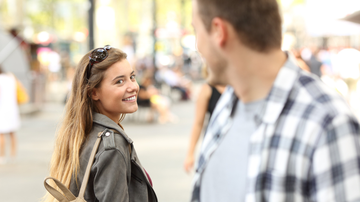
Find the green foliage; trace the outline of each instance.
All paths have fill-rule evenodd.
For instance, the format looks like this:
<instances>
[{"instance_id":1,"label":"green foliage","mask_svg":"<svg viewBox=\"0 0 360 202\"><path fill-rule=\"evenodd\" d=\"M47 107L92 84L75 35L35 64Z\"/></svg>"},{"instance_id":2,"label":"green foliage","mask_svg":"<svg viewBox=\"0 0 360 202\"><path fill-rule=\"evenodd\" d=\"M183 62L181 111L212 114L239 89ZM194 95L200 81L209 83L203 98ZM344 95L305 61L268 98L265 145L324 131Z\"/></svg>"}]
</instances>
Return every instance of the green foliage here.
<instances>
[{"instance_id":1,"label":"green foliage","mask_svg":"<svg viewBox=\"0 0 360 202\"><path fill-rule=\"evenodd\" d=\"M168 21L168 16L169 12L174 12L176 15L176 20L180 25L183 18L185 22L183 24L187 27L191 26L191 0L156 0L156 5L157 11L156 15L158 27L164 27ZM131 26L138 26L141 22L141 13L144 8L143 7L145 3L151 6L144 9L152 9L152 0L128 0L126 11L124 12L129 13L127 17L128 21Z\"/></svg>"},{"instance_id":2,"label":"green foliage","mask_svg":"<svg viewBox=\"0 0 360 202\"><path fill-rule=\"evenodd\" d=\"M44 30L52 30L60 34L65 31L65 32L78 31L86 26L86 16L80 16L75 8L80 6L87 0L37 0L38 8L36 11L32 11L26 10L26 16L30 19L35 30L39 32ZM68 3L70 6L67 7L71 9L66 9L67 15L69 15L69 18L65 18L60 12L58 8L61 3ZM28 3L32 3L30 0Z\"/></svg>"},{"instance_id":3,"label":"green foliage","mask_svg":"<svg viewBox=\"0 0 360 202\"><path fill-rule=\"evenodd\" d=\"M294 0L293 3L294 5L301 4L305 4L305 0Z\"/></svg>"},{"instance_id":4,"label":"green foliage","mask_svg":"<svg viewBox=\"0 0 360 202\"><path fill-rule=\"evenodd\" d=\"M81 31L87 27L87 18L86 3L89 0L23 0L24 14L24 18L29 20L36 33L42 31L50 31L55 32L61 35L66 32L70 32ZM191 12L192 4L191 0L112 0L111 6L115 9L117 26L120 32L125 32L130 30L134 31L138 31L140 25L143 21L144 14L150 18L152 18L152 5L153 1L156 1L157 8L156 13L157 23L157 27L165 27L169 19L168 17L170 12L175 13L175 20L178 24L190 32L192 30L191 21ZM7 8L7 1L4 0L0 1L0 19L6 22L10 17ZM60 8L65 5L64 4L68 5L65 10ZM99 0L94 1L99 2Z\"/></svg>"},{"instance_id":5,"label":"green foliage","mask_svg":"<svg viewBox=\"0 0 360 202\"><path fill-rule=\"evenodd\" d=\"M1 2L0 5L0 19L4 21L6 20L8 12L7 9L7 2L5 1L0 1Z\"/></svg>"},{"instance_id":6,"label":"green foliage","mask_svg":"<svg viewBox=\"0 0 360 202\"><path fill-rule=\"evenodd\" d=\"M292 6L296 5L305 4L306 2L305 1L307 0L293 0L291 3ZM277 0L277 1L279 4L283 3L281 2L285 0ZM284 1L288 1L290 0L286 0Z\"/></svg>"},{"instance_id":7,"label":"green foliage","mask_svg":"<svg viewBox=\"0 0 360 202\"><path fill-rule=\"evenodd\" d=\"M130 24L132 28L139 26L141 22L141 10L143 1L135 0L135 1L133 0L128 2L128 12L127 10L128 15L128 17L127 15L129 26Z\"/></svg>"}]
</instances>

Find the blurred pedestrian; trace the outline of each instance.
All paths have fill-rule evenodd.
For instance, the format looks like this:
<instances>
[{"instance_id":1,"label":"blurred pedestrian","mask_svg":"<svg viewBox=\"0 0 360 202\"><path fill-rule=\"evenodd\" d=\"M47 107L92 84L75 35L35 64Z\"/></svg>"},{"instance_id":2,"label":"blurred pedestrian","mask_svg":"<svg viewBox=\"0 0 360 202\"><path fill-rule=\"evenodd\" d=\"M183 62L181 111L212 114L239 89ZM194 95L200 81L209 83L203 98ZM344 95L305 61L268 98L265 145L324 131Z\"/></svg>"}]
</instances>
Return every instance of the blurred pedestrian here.
<instances>
[{"instance_id":1,"label":"blurred pedestrian","mask_svg":"<svg viewBox=\"0 0 360 202\"><path fill-rule=\"evenodd\" d=\"M225 85L219 85L213 86L207 83L202 85L196 103L195 114L195 118L193 122L189 143L187 154L184 163L184 170L188 173L193 169L195 160L195 152L196 146L200 138L201 133L204 127L204 120L207 113L210 120L212 114L219 99L221 95L225 89ZM204 69L204 77L207 78L207 71L205 66Z\"/></svg>"},{"instance_id":2,"label":"blurred pedestrian","mask_svg":"<svg viewBox=\"0 0 360 202\"><path fill-rule=\"evenodd\" d=\"M81 60L76 70L69 99L66 105L65 116L57 136L54 153L51 161L50 176L57 179L70 189L73 194L77 196L84 176L89 157L99 133L106 132L106 134L100 137L102 141L97 151L94 162L91 167L90 175L85 193L86 201L115 201L124 202L147 201L156 202L157 198L153 189L151 178L141 165L133 145L133 141L127 136L121 123L127 113L134 113L138 108L136 99L139 87L135 79L135 73L126 58L126 54L118 49L108 46L98 48L86 54ZM55 201L52 196L47 195L46 201Z\"/></svg>"},{"instance_id":3,"label":"blurred pedestrian","mask_svg":"<svg viewBox=\"0 0 360 202\"><path fill-rule=\"evenodd\" d=\"M20 127L20 117L18 105L17 101L16 80L15 76L9 73L5 73L0 66L0 164L5 164L7 161L6 153L5 134L8 134L10 138L10 156L12 160L16 156L17 148L17 141L15 133Z\"/></svg>"},{"instance_id":4,"label":"blurred pedestrian","mask_svg":"<svg viewBox=\"0 0 360 202\"><path fill-rule=\"evenodd\" d=\"M309 49L311 48L304 48L301 52L301 57L305 62L309 68L310 72L316 75L321 78L322 74L322 67L323 65L317 57L317 55L319 51L315 48Z\"/></svg>"},{"instance_id":5,"label":"blurred pedestrian","mask_svg":"<svg viewBox=\"0 0 360 202\"><path fill-rule=\"evenodd\" d=\"M318 77L301 70L296 64L296 60L288 53L281 50L282 33L280 13L277 0L221 0L193 0L193 25L195 29L198 50L206 60L210 70L208 82L213 85L228 85L218 102L209 124L202 146L194 182L192 201L218 202L247 201L287 202L292 201L360 201L360 137L360 127L358 121L340 95L326 86Z\"/></svg>"},{"instance_id":6,"label":"blurred pedestrian","mask_svg":"<svg viewBox=\"0 0 360 202\"><path fill-rule=\"evenodd\" d=\"M311 71L308 65L304 60L301 55L300 51L295 49L293 50L292 51L293 55L294 55L296 60L296 64L303 70L308 72L312 72Z\"/></svg>"},{"instance_id":7,"label":"blurred pedestrian","mask_svg":"<svg viewBox=\"0 0 360 202\"><path fill-rule=\"evenodd\" d=\"M167 122L175 122L176 118L170 111L170 105L171 103L170 98L160 94L159 91L153 84L152 76L146 73L145 74L142 79L139 86L140 90L139 91L137 102L139 106L147 107L151 107L151 109L155 110L159 115L158 121L161 125ZM152 122L154 118L154 114L152 113L151 112L149 120L147 121Z\"/></svg>"},{"instance_id":8,"label":"blurred pedestrian","mask_svg":"<svg viewBox=\"0 0 360 202\"><path fill-rule=\"evenodd\" d=\"M173 89L178 90L181 94L181 100L185 101L190 99L191 90L191 81L182 75L182 74L179 68L170 69L166 67L165 67L157 73L160 74L161 80L163 81L169 86Z\"/></svg>"}]
</instances>

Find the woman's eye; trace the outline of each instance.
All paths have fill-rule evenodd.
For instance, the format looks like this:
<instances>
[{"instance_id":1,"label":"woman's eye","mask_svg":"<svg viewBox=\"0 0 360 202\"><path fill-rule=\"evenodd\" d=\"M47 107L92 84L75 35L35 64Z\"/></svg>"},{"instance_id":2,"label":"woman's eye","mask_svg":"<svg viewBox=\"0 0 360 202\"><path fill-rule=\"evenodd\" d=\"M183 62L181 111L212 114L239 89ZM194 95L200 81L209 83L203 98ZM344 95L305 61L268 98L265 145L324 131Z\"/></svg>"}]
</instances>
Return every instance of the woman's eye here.
<instances>
[{"instance_id":1,"label":"woman's eye","mask_svg":"<svg viewBox=\"0 0 360 202\"><path fill-rule=\"evenodd\" d=\"M129 78L131 79L135 79L136 75L133 75Z\"/></svg>"},{"instance_id":2,"label":"woman's eye","mask_svg":"<svg viewBox=\"0 0 360 202\"><path fill-rule=\"evenodd\" d=\"M123 82L123 80L118 80L117 82L118 84L122 84Z\"/></svg>"}]
</instances>

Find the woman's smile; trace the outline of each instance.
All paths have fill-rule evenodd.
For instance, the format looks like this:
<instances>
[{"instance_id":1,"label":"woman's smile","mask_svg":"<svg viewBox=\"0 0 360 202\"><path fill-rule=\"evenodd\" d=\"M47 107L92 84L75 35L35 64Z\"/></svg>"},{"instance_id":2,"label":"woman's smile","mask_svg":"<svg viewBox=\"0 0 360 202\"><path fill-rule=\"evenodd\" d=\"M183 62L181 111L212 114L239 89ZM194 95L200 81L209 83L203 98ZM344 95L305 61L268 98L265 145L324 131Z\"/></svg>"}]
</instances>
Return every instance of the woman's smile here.
<instances>
[{"instance_id":1,"label":"woman's smile","mask_svg":"<svg viewBox=\"0 0 360 202\"><path fill-rule=\"evenodd\" d=\"M136 100L136 95L133 95L127 98L121 100L123 101L126 102L135 102Z\"/></svg>"}]
</instances>

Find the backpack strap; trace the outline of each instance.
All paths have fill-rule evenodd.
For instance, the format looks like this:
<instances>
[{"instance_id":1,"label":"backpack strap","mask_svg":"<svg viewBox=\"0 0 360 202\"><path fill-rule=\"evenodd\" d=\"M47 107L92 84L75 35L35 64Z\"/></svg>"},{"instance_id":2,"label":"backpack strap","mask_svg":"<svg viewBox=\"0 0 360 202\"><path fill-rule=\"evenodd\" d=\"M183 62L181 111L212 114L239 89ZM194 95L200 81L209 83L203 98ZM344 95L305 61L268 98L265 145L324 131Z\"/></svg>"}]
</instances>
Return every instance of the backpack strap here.
<instances>
[{"instance_id":1,"label":"backpack strap","mask_svg":"<svg viewBox=\"0 0 360 202\"><path fill-rule=\"evenodd\" d=\"M51 177L47 177L44 181L44 185L47 191L55 198L60 202L66 202L75 200L76 198L66 186L56 179ZM49 180L49 179L53 180L55 183L60 189L64 194L64 195L54 188L49 184L48 184L47 180Z\"/></svg>"},{"instance_id":2,"label":"backpack strap","mask_svg":"<svg viewBox=\"0 0 360 202\"><path fill-rule=\"evenodd\" d=\"M51 177L46 178L44 182L44 185L48 192L55 198L60 202L80 201L85 202L84 196L88 181L90 173L91 168L93 164L95 156L102 138L101 137L108 132L110 132L108 128L103 131L98 133L96 142L95 143L88 162L84 176L80 189L78 197L75 197L67 187L59 181L58 180ZM50 179L52 179L64 194L64 195L57 190L46 181Z\"/></svg>"},{"instance_id":3,"label":"backpack strap","mask_svg":"<svg viewBox=\"0 0 360 202\"><path fill-rule=\"evenodd\" d=\"M88 163L84 176L80 189L78 198L84 199L84 196L88 181L92 165L93 165L94 159L100 143L102 135L104 135L104 133L108 132L108 129L106 129L102 132L99 132L98 135L97 139L95 143L89 159Z\"/></svg>"}]
</instances>

